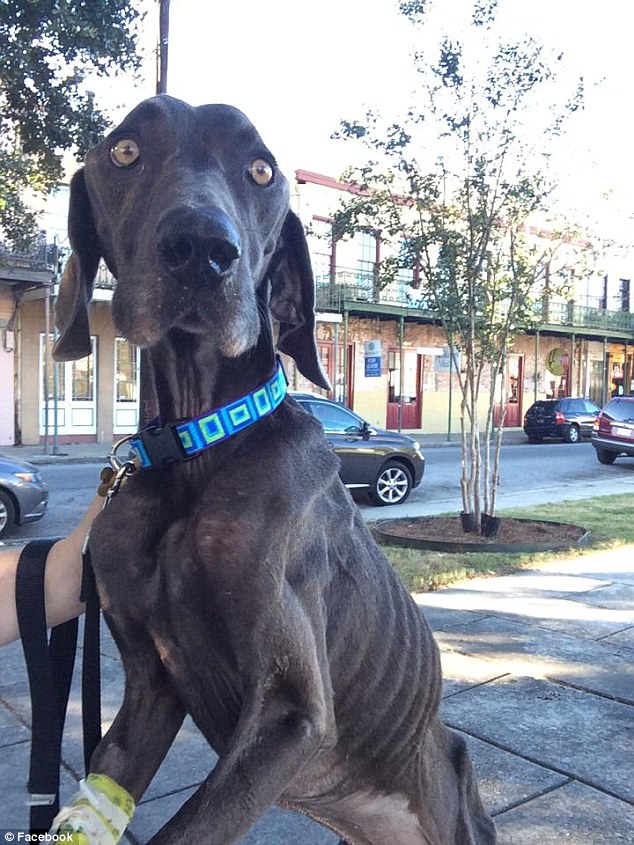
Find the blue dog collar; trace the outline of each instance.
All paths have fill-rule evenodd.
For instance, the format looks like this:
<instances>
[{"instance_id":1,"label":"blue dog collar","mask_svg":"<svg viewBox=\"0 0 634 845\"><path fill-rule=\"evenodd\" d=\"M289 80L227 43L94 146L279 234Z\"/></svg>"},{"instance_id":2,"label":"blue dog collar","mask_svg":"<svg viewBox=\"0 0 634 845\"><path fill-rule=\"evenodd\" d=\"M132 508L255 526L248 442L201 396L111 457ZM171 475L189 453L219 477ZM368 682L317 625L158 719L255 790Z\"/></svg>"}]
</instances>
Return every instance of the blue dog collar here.
<instances>
[{"instance_id":1,"label":"blue dog collar","mask_svg":"<svg viewBox=\"0 0 634 845\"><path fill-rule=\"evenodd\" d=\"M241 398L186 422L171 422L161 427L159 420L154 420L131 439L131 446L136 452L144 469L159 469L173 461L185 461L226 440L272 413L282 403L287 391L287 380L281 364L278 360L274 376L260 387Z\"/></svg>"}]
</instances>

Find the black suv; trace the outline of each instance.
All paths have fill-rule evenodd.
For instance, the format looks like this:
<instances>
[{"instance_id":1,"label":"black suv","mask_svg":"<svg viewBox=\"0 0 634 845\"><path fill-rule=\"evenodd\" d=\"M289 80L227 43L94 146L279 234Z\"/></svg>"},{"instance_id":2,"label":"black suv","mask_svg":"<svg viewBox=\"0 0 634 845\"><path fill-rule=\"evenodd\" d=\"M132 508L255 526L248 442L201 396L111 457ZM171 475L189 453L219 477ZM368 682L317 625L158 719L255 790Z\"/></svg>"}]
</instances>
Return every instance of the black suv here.
<instances>
[{"instance_id":1,"label":"black suv","mask_svg":"<svg viewBox=\"0 0 634 845\"><path fill-rule=\"evenodd\" d=\"M539 400L532 405L525 414L523 428L530 442L540 441L546 437L562 439L570 443L576 443L584 436L591 436L594 422L600 412L600 408L589 400L582 398L565 397L560 399L546 400Z\"/></svg>"},{"instance_id":2,"label":"black suv","mask_svg":"<svg viewBox=\"0 0 634 845\"><path fill-rule=\"evenodd\" d=\"M374 428L352 411L338 403L311 394L293 393L293 397L303 409L315 416L322 424L328 442L341 461L339 474L347 488L367 491L374 504L382 506L404 503L413 488L419 485L422 479L425 463L418 441L407 435Z\"/></svg>"},{"instance_id":3,"label":"black suv","mask_svg":"<svg viewBox=\"0 0 634 845\"><path fill-rule=\"evenodd\" d=\"M622 455L634 457L634 396L629 395L612 398L601 411L594 425L591 442L595 449L599 462L606 464L612 464L618 455Z\"/></svg>"}]
</instances>

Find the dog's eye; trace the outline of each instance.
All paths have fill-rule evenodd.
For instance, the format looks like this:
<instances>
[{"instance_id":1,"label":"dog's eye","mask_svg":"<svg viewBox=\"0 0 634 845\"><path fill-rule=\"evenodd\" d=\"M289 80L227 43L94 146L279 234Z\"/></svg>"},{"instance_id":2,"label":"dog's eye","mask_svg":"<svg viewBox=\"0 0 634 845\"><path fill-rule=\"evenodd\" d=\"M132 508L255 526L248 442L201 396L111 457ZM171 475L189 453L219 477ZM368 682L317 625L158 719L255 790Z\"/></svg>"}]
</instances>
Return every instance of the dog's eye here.
<instances>
[{"instance_id":1,"label":"dog's eye","mask_svg":"<svg viewBox=\"0 0 634 845\"><path fill-rule=\"evenodd\" d=\"M140 157L140 150L138 144L133 139L121 139L114 144L110 149L109 153L111 161L118 167L126 167L134 163Z\"/></svg>"},{"instance_id":2,"label":"dog's eye","mask_svg":"<svg viewBox=\"0 0 634 845\"><path fill-rule=\"evenodd\" d=\"M263 159L258 158L252 162L249 168L249 176L256 185L265 186L272 182L274 174L273 168L270 163Z\"/></svg>"}]
</instances>

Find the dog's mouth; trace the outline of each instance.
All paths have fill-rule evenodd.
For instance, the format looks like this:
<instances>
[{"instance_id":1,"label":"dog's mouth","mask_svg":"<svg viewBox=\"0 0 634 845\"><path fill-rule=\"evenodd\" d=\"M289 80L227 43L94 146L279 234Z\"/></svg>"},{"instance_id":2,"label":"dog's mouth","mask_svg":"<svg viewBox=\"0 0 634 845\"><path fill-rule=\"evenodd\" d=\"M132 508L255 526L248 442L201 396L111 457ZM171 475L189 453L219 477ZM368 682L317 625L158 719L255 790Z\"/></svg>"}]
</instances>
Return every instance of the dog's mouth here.
<instances>
[{"instance_id":1,"label":"dog's mouth","mask_svg":"<svg viewBox=\"0 0 634 845\"><path fill-rule=\"evenodd\" d=\"M117 329L131 342L145 348L153 346L165 339L171 329L175 328L192 335L203 336L216 343L217 350L226 357L237 357L256 345L260 330L260 323L254 291L248 286L242 288L235 279L218 286L209 286L196 283L184 286L174 279L161 274L156 277L151 291L143 292L139 286L118 284L113 300L113 317Z\"/></svg>"}]
</instances>

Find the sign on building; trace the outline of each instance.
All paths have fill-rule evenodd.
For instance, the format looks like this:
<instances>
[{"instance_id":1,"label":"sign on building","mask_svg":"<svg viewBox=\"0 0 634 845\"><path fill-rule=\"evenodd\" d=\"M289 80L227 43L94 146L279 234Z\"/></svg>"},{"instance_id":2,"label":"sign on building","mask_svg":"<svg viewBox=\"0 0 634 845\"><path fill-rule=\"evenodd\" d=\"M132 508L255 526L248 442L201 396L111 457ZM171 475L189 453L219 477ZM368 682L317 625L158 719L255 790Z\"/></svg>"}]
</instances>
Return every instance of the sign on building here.
<instances>
[{"instance_id":1,"label":"sign on building","mask_svg":"<svg viewBox=\"0 0 634 845\"><path fill-rule=\"evenodd\" d=\"M364 343L365 377L381 377L381 340L371 340Z\"/></svg>"}]
</instances>

